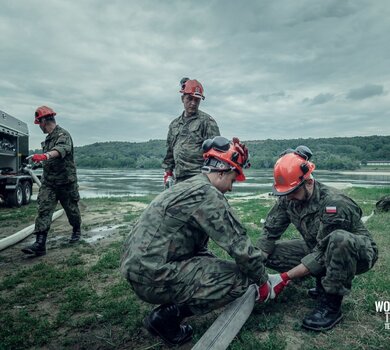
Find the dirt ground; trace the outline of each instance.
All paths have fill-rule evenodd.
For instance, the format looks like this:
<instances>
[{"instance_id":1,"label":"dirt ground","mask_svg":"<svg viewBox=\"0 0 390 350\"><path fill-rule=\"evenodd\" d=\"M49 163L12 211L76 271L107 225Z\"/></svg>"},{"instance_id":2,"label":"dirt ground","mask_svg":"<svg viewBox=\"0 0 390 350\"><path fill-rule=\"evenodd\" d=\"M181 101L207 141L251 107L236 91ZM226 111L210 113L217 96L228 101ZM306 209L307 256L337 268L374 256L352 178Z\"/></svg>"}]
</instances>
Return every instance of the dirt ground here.
<instances>
[{"instance_id":1,"label":"dirt ground","mask_svg":"<svg viewBox=\"0 0 390 350\"><path fill-rule=\"evenodd\" d=\"M106 245L113 241L121 239L120 235L130 229L130 222L124 222L124 216L132 213L135 215L139 213L146 207L145 203L132 201L124 202L101 202L97 201L92 203L84 201L80 201L80 208L82 219L82 241L88 244L102 246ZM25 255L20 250L25 246L31 244L35 241L35 236L32 234L23 240L1 251L0 252L0 276L8 275L7 270L17 267L30 266L38 262L54 262L71 254L73 250L73 246L68 242L73 228L69 224L65 212L53 222L47 240L47 254L39 259ZM34 217L32 217L29 222L22 220L16 224L9 225L8 220L3 220L0 239L6 237L34 224Z\"/></svg>"}]
</instances>

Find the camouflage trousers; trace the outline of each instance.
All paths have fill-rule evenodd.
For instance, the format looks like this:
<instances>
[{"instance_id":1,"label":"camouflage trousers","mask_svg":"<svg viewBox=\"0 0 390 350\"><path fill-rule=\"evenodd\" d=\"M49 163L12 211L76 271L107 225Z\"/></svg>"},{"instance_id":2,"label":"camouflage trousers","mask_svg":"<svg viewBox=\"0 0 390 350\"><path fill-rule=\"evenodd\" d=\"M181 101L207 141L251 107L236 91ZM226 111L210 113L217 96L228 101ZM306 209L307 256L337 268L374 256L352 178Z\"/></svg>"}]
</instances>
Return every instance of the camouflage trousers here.
<instances>
[{"instance_id":1,"label":"camouflage trousers","mask_svg":"<svg viewBox=\"0 0 390 350\"><path fill-rule=\"evenodd\" d=\"M336 230L327 236L326 247L320 263L323 265L323 270L319 274L322 278L322 284L326 292L332 294L345 295L349 293L351 289L354 276L368 271L375 263L378 257L378 253L376 247L372 245L372 242L369 237L353 234L344 230ZM280 272L285 272L300 264L302 258L311 253L304 240L300 239L295 240L277 241L273 253L269 256L265 262L265 266Z\"/></svg>"},{"instance_id":2,"label":"camouflage trousers","mask_svg":"<svg viewBox=\"0 0 390 350\"><path fill-rule=\"evenodd\" d=\"M48 232L50 228L52 216L58 202L60 202L68 218L70 225L75 228L79 228L81 224L81 217L78 205L79 195L77 182L64 185L57 185L53 186L43 183L39 190L37 202L38 202L38 215L35 221L35 232Z\"/></svg>"},{"instance_id":3,"label":"camouflage trousers","mask_svg":"<svg viewBox=\"0 0 390 350\"><path fill-rule=\"evenodd\" d=\"M170 281L169 285L157 285L152 283L144 284L129 281L133 289L140 299L153 304L164 304L169 303L184 304L188 306L194 314L204 314L221 307L231 302L245 293L247 289L252 282L242 273L234 262L211 257L195 257L188 260L177 262L177 267L180 272L177 276L174 281Z\"/></svg>"}]
</instances>

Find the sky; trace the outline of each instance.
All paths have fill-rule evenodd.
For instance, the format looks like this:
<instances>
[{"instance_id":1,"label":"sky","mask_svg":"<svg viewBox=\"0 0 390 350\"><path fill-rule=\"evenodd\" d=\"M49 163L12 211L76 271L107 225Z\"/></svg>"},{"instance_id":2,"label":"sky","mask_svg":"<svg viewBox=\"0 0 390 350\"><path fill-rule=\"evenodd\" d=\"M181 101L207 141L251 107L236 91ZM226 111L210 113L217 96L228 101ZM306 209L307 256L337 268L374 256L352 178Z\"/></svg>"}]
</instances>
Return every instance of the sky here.
<instances>
[{"instance_id":1,"label":"sky","mask_svg":"<svg viewBox=\"0 0 390 350\"><path fill-rule=\"evenodd\" d=\"M39 148L45 136L33 121L35 109L44 104L57 111L57 123L70 132L76 146L109 141L125 141L136 142L166 138L169 123L183 112L178 83L184 77L200 80L204 87L206 99L201 102L200 109L209 114L217 121L222 135L229 138L236 136L243 140L250 140L390 135L390 38L390 3L386 0L293 0L248 0L244 1L226 0L154 0L1 0L0 23L0 109L28 124L30 133L30 149Z\"/></svg>"}]
</instances>

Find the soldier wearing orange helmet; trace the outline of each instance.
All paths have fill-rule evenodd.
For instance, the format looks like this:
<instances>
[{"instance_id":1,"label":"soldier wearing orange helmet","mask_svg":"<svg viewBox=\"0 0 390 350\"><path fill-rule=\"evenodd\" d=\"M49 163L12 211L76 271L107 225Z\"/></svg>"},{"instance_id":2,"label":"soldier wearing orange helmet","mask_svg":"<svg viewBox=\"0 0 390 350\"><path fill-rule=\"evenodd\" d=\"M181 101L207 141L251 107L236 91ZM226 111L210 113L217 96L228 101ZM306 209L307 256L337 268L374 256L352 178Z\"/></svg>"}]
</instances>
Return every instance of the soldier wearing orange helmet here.
<instances>
[{"instance_id":1,"label":"soldier wearing orange helmet","mask_svg":"<svg viewBox=\"0 0 390 350\"><path fill-rule=\"evenodd\" d=\"M167 152L162 165L165 170L164 177L164 183L166 186L170 178L175 177L177 183L198 174L203 163L202 152L201 146L204 140L220 135L219 129L215 120L209 115L199 110L200 101L205 99L203 85L198 81L187 78L183 78L180 83L181 87L182 101L184 108L184 112L170 123L167 139Z\"/></svg>"},{"instance_id":2,"label":"soldier wearing orange helmet","mask_svg":"<svg viewBox=\"0 0 390 350\"><path fill-rule=\"evenodd\" d=\"M277 202L268 214L264 226L264 233L259 242L259 246L265 254L266 258L265 265L280 272L286 271L289 278L299 278L310 274L316 277L316 288L309 290L309 296L320 299L318 305L303 320L302 326L307 329L318 331L328 330L334 327L342 318L341 305L343 296L350 293L353 278L357 274L363 273L371 269L377 259L377 247L370 234L361 221L362 211L354 201L340 192L317 181L312 176L315 166L310 160L312 154L309 148L305 146L299 146L294 150L290 149L283 153L274 166L274 177L273 194L279 197ZM303 239L286 240L278 241L291 223L296 227Z\"/></svg>"},{"instance_id":3,"label":"soldier wearing orange helmet","mask_svg":"<svg viewBox=\"0 0 390 350\"><path fill-rule=\"evenodd\" d=\"M42 163L43 171L38 197L39 208L38 209L38 215L35 222L35 229L36 241L32 244L22 249L23 253L38 256L46 255L46 240L50 228L52 215L59 200L63 207L70 223L73 228L72 234L69 243L76 243L80 238L80 234L81 218L78 206L79 196L75 163L74 164L73 142L69 132L57 125L55 118L56 113L52 108L45 106L41 106L36 109L34 123L39 125L43 133L48 135L42 144L43 154L35 154L31 156L33 162Z\"/></svg>"},{"instance_id":4,"label":"soldier wearing orange helmet","mask_svg":"<svg viewBox=\"0 0 390 350\"><path fill-rule=\"evenodd\" d=\"M247 148L235 137L232 142L220 136L203 142L203 148L205 162L201 173L174 186L171 190L163 192L155 198L144 212L125 241L121 263L122 274L128 280L136 295L144 301L160 305L147 316L144 321L145 326L152 334L160 336L168 345L178 345L189 341L192 336L192 327L181 323L187 316L204 314L229 303L244 294L250 284L256 283L258 287L258 301L263 302L274 298L282 291L286 284L280 275L268 275L264 268L262 251L253 245L223 194L232 190L234 181L245 181L244 168L249 166L248 160L249 156ZM209 239L214 241L235 260L226 260L217 258L209 251L207 246Z\"/></svg>"}]
</instances>

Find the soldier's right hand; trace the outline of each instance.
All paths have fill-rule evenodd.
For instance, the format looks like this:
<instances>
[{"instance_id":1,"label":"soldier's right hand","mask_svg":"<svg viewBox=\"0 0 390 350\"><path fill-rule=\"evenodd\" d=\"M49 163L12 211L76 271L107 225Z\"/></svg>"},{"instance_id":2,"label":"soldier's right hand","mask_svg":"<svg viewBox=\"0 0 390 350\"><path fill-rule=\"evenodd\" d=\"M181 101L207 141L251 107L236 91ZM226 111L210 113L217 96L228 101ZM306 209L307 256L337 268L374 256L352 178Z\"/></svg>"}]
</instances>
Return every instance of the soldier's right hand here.
<instances>
[{"instance_id":1,"label":"soldier's right hand","mask_svg":"<svg viewBox=\"0 0 390 350\"><path fill-rule=\"evenodd\" d=\"M33 154L31 158L33 162L38 163L44 161L48 159L48 156L45 154Z\"/></svg>"},{"instance_id":2,"label":"soldier's right hand","mask_svg":"<svg viewBox=\"0 0 390 350\"><path fill-rule=\"evenodd\" d=\"M286 272L279 274L269 274L268 277L268 282L270 283L271 289L270 295L270 299L276 299L277 297L284 289L289 283L291 279L290 278Z\"/></svg>"}]
</instances>

